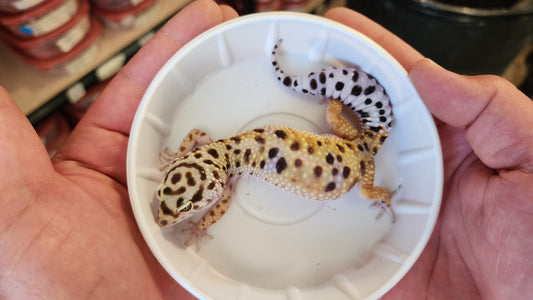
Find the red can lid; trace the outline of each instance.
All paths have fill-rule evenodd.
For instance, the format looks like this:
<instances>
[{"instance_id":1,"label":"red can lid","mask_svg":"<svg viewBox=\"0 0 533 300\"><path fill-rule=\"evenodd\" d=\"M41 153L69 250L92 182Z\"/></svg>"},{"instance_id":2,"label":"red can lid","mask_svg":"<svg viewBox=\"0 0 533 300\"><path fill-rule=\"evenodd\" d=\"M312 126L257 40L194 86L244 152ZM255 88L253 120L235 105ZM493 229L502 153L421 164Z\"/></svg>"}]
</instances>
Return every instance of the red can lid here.
<instances>
[{"instance_id":1,"label":"red can lid","mask_svg":"<svg viewBox=\"0 0 533 300\"><path fill-rule=\"evenodd\" d=\"M57 38L73 27L75 25L83 18L89 14L89 5L87 1L81 1L81 5L77 13L68 22L57 29L47 34L34 38L29 39L25 38L20 38L11 34L4 29L0 28L0 37L1 37L13 45L19 48L24 49L30 49L40 45Z\"/></svg>"},{"instance_id":2,"label":"red can lid","mask_svg":"<svg viewBox=\"0 0 533 300\"><path fill-rule=\"evenodd\" d=\"M15 51L23 60L39 69L43 71L47 71L52 69L72 59L87 49L93 44L99 35L101 31L101 25L96 19L92 17L91 20L91 29L85 38L77 45L70 51L60 56L48 59L39 59L30 57L24 54L19 51Z\"/></svg>"},{"instance_id":3,"label":"red can lid","mask_svg":"<svg viewBox=\"0 0 533 300\"><path fill-rule=\"evenodd\" d=\"M136 6L130 9L122 11L117 11L113 12L107 11L97 7L96 6L92 8L95 13L100 16L111 21L115 22L119 22L128 17L132 15L135 15L143 11L152 5L156 0L144 0L143 2Z\"/></svg>"},{"instance_id":4,"label":"red can lid","mask_svg":"<svg viewBox=\"0 0 533 300\"><path fill-rule=\"evenodd\" d=\"M45 14L64 3L71 0L51 0L46 2L30 10L17 14L0 14L0 24L7 27L10 27L25 23L25 22L33 19L37 17Z\"/></svg>"}]
</instances>

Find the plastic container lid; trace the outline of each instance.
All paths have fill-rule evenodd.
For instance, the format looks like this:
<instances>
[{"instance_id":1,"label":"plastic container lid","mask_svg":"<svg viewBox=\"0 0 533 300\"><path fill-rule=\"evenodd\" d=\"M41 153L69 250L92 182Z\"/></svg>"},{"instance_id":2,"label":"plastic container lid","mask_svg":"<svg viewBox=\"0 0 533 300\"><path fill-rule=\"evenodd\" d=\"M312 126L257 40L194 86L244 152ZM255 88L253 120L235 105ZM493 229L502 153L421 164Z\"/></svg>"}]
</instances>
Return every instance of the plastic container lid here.
<instances>
[{"instance_id":1,"label":"plastic container lid","mask_svg":"<svg viewBox=\"0 0 533 300\"><path fill-rule=\"evenodd\" d=\"M32 39L22 38L12 35L0 28L0 36L12 45L28 54L37 58L43 58L42 55L37 55L30 53L33 49L44 45L59 38L73 27L85 17L87 17L89 13L89 5L86 1L82 1L79 9L75 16L65 24L53 31L49 33ZM64 51L58 50L58 54L69 51ZM68 50L72 50L72 48L69 44Z\"/></svg>"},{"instance_id":2,"label":"plastic container lid","mask_svg":"<svg viewBox=\"0 0 533 300\"><path fill-rule=\"evenodd\" d=\"M78 0L50 0L32 9L19 14L14 14L10 15L4 14L0 14L0 24L12 31L13 33L23 37L29 38L45 34L57 28L67 22L70 18L69 16L62 13L61 11L61 18L57 19L55 15L52 19L56 19L57 23L50 23L48 19L41 26L37 31L33 28L26 26L28 23L38 19L43 16L51 13L55 10L59 8L64 4L66 4L71 1L76 4L76 11L79 5ZM68 9L72 9L69 6Z\"/></svg>"},{"instance_id":3,"label":"plastic container lid","mask_svg":"<svg viewBox=\"0 0 533 300\"><path fill-rule=\"evenodd\" d=\"M0 0L0 12L10 13L11 14L16 13L20 13L24 11L32 8L47 0Z\"/></svg>"},{"instance_id":4,"label":"plastic container lid","mask_svg":"<svg viewBox=\"0 0 533 300\"><path fill-rule=\"evenodd\" d=\"M130 134L127 157L127 176L130 199L137 223L153 254L173 278L199 299L374 299L383 295L401 279L416 261L430 237L439 211L443 180L442 154L438 135L431 115L423 103L402 66L381 47L355 30L327 19L306 14L276 12L250 15L224 23L206 32L187 44L167 62L153 79L138 108ZM214 239L203 239L199 253L183 244L189 237L181 232L189 224L160 228L155 221L154 208L157 202L155 192L161 181L159 152L166 147L175 150L189 131L194 128L202 129L215 140L232 136L241 131L268 124L285 125L319 133L331 133L325 119L326 107L321 98L296 94L277 81L270 59L272 48L279 38L284 38L279 62L289 74L307 74L327 65L358 65L379 80L386 90L393 104L395 120L389 137L376 157L376 184L393 190L402 185L393 202L397 221L392 225L390 213L377 220L378 209L370 207L371 202L360 197L356 188L339 199L328 201L315 201L294 196L269 184L253 178L241 178L232 192L233 203L223 217L207 230Z\"/></svg>"},{"instance_id":5,"label":"plastic container lid","mask_svg":"<svg viewBox=\"0 0 533 300\"><path fill-rule=\"evenodd\" d=\"M138 5L144 1L146 0L91 0L91 3L95 6L103 10L110 11L121 11L130 9Z\"/></svg>"},{"instance_id":6,"label":"plastic container lid","mask_svg":"<svg viewBox=\"0 0 533 300\"><path fill-rule=\"evenodd\" d=\"M43 60L30 57L24 54L19 51L16 52L20 57L28 63L39 69L43 71L48 71L62 65L75 58L90 47L98 37L101 31L101 25L95 18L91 18L91 30L87 34L83 40L70 51L61 56Z\"/></svg>"},{"instance_id":7,"label":"plastic container lid","mask_svg":"<svg viewBox=\"0 0 533 300\"><path fill-rule=\"evenodd\" d=\"M127 10L121 11L107 11L102 9L98 7L93 7L93 10L98 16L113 22L120 22L129 17L142 13L146 9L156 2L156 0L145 0L133 8Z\"/></svg>"}]
</instances>

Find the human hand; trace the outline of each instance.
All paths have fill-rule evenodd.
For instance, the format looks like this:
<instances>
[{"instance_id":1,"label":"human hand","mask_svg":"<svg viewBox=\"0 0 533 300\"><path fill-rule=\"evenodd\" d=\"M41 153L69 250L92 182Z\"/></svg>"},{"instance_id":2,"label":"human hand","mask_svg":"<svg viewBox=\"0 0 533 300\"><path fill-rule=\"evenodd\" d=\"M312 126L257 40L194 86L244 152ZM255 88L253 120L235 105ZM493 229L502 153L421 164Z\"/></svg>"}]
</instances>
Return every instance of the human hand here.
<instances>
[{"instance_id":1,"label":"human hand","mask_svg":"<svg viewBox=\"0 0 533 300\"><path fill-rule=\"evenodd\" d=\"M51 161L40 140L26 118L4 90L0 87L0 217L0 299L31 299L35 298L70 299L100 298L107 299L154 299L168 297L183 299L193 298L170 277L151 254L141 235L133 218L126 187L126 153L129 130L138 104L153 77L162 66L180 47L205 30L237 15L233 10L210 1L198 0L186 7L165 25L115 77L85 116L56 156Z\"/></svg>"},{"instance_id":2,"label":"human hand","mask_svg":"<svg viewBox=\"0 0 533 300\"><path fill-rule=\"evenodd\" d=\"M396 58L409 73L411 80L436 120L442 146L444 165L444 190L440 214L432 236L419 259L402 280L386 295L384 299L419 299L423 298L440 299L526 299L533 294L533 102L508 82L496 76L461 76L445 70L427 59L390 32L359 14L345 8L329 10L327 17L345 24L365 34L383 47Z\"/></svg>"}]
</instances>

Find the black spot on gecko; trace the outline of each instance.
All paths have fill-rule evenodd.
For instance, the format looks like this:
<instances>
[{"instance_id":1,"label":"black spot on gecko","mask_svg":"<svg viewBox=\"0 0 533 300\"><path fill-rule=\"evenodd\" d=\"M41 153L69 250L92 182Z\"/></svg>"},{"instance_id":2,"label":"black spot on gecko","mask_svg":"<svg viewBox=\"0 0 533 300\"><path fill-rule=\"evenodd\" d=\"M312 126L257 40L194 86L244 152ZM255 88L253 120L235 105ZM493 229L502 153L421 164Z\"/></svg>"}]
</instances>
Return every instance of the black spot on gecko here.
<instances>
[{"instance_id":1,"label":"black spot on gecko","mask_svg":"<svg viewBox=\"0 0 533 300\"><path fill-rule=\"evenodd\" d=\"M309 154L313 154L314 152L314 148L310 147L308 147L307 151Z\"/></svg>"},{"instance_id":2,"label":"black spot on gecko","mask_svg":"<svg viewBox=\"0 0 533 300\"><path fill-rule=\"evenodd\" d=\"M166 187L163 191L164 194L167 195L179 195L183 194L186 190L186 188L182 186L175 191L170 188L171 187Z\"/></svg>"},{"instance_id":3,"label":"black spot on gecko","mask_svg":"<svg viewBox=\"0 0 533 300\"><path fill-rule=\"evenodd\" d=\"M361 118L368 118L369 116L369 114L368 113L363 111L364 110L360 110L356 111L359 115Z\"/></svg>"},{"instance_id":4,"label":"black spot on gecko","mask_svg":"<svg viewBox=\"0 0 533 300\"><path fill-rule=\"evenodd\" d=\"M338 149L341 153L344 153L345 151L344 147L340 146L342 145L337 144L336 145Z\"/></svg>"},{"instance_id":5,"label":"black spot on gecko","mask_svg":"<svg viewBox=\"0 0 533 300\"><path fill-rule=\"evenodd\" d=\"M165 215L169 215L174 217L177 216L167 205L166 202L162 201L160 204L160 208L163 214ZM164 222L162 220L161 224L166 226L167 222L165 219Z\"/></svg>"},{"instance_id":6,"label":"black spot on gecko","mask_svg":"<svg viewBox=\"0 0 533 300\"><path fill-rule=\"evenodd\" d=\"M380 122L384 122L383 123L387 122L387 118L383 116L382 116L379 118Z\"/></svg>"},{"instance_id":7,"label":"black spot on gecko","mask_svg":"<svg viewBox=\"0 0 533 300\"><path fill-rule=\"evenodd\" d=\"M371 105L372 103L372 99L368 98L367 98L364 103L366 105Z\"/></svg>"},{"instance_id":8,"label":"black spot on gecko","mask_svg":"<svg viewBox=\"0 0 533 300\"><path fill-rule=\"evenodd\" d=\"M320 146L322 146L322 142L321 141L317 141L317 145Z\"/></svg>"},{"instance_id":9,"label":"black spot on gecko","mask_svg":"<svg viewBox=\"0 0 533 300\"><path fill-rule=\"evenodd\" d=\"M312 90L314 90L318 87L316 79L311 79L310 82L310 86Z\"/></svg>"},{"instance_id":10,"label":"black spot on gecko","mask_svg":"<svg viewBox=\"0 0 533 300\"><path fill-rule=\"evenodd\" d=\"M257 129L252 130L258 133L263 133L264 131L265 130L261 128L257 128Z\"/></svg>"},{"instance_id":11,"label":"black spot on gecko","mask_svg":"<svg viewBox=\"0 0 533 300\"><path fill-rule=\"evenodd\" d=\"M323 170L321 166L317 166L313 168L313 172L315 176L316 178L317 176L317 178L321 176Z\"/></svg>"},{"instance_id":12,"label":"black spot on gecko","mask_svg":"<svg viewBox=\"0 0 533 300\"><path fill-rule=\"evenodd\" d=\"M193 203L197 202L201 200L203 196L203 187L201 184L197 192L192 196L191 200Z\"/></svg>"},{"instance_id":13,"label":"black spot on gecko","mask_svg":"<svg viewBox=\"0 0 533 300\"><path fill-rule=\"evenodd\" d=\"M263 169L265 165L265 160L261 160L260 164L260 168Z\"/></svg>"},{"instance_id":14,"label":"black spot on gecko","mask_svg":"<svg viewBox=\"0 0 533 300\"><path fill-rule=\"evenodd\" d=\"M359 151L363 152L364 150L363 146L358 144L357 147Z\"/></svg>"},{"instance_id":15,"label":"black spot on gecko","mask_svg":"<svg viewBox=\"0 0 533 300\"><path fill-rule=\"evenodd\" d=\"M194 178L190 172L187 172L185 175L187 179L187 185L192 186L196 185L196 182Z\"/></svg>"},{"instance_id":16,"label":"black spot on gecko","mask_svg":"<svg viewBox=\"0 0 533 300\"><path fill-rule=\"evenodd\" d=\"M214 188L216 184L213 180L212 182L209 183L207 187L208 191L209 190L215 189Z\"/></svg>"},{"instance_id":17,"label":"black spot on gecko","mask_svg":"<svg viewBox=\"0 0 533 300\"><path fill-rule=\"evenodd\" d=\"M332 164L334 163L334 158L331 153L328 153L325 158L326 158L326 162L331 165Z\"/></svg>"},{"instance_id":18,"label":"black spot on gecko","mask_svg":"<svg viewBox=\"0 0 533 300\"><path fill-rule=\"evenodd\" d=\"M337 157L336 157L338 162L342 162L342 156L341 155L337 155Z\"/></svg>"},{"instance_id":19,"label":"black spot on gecko","mask_svg":"<svg viewBox=\"0 0 533 300\"><path fill-rule=\"evenodd\" d=\"M217 151L215 150L217 149L210 148L212 149L208 149L207 151L212 157L217 158L219 157L219 155Z\"/></svg>"},{"instance_id":20,"label":"black spot on gecko","mask_svg":"<svg viewBox=\"0 0 533 300\"><path fill-rule=\"evenodd\" d=\"M380 139L380 144L383 144L387 138L387 136L381 136Z\"/></svg>"},{"instance_id":21,"label":"black spot on gecko","mask_svg":"<svg viewBox=\"0 0 533 300\"><path fill-rule=\"evenodd\" d=\"M366 165L364 161L361 161L360 164L360 169L361 175L364 175L366 170Z\"/></svg>"},{"instance_id":22,"label":"black spot on gecko","mask_svg":"<svg viewBox=\"0 0 533 300\"><path fill-rule=\"evenodd\" d=\"M324 96L325 95L327 90L325 89L327 88L321 88L320 93L320 95Z\"/></svg>"},{"instance_id":23,"label":"black spot on gecko","mask_svg":"<svg viewBox=\"0 0 533 300\"><path fill-rule=\"evenodd\" d=\"M370 138L374 138L374 134L372 132L368 131L364 131L364 134Z\"/></svg>"},{"instance_id":24,"label":"black spot on gecko","mask_svg":"<svg viewBox=\"0 0 533 300\"><path fill-rule=\"evenodd\" d=\"M326 186L324 190L326 192L330 192L334 190L335 190L336 186L335 182L331 181L333 182L329 182Z\"/></svg>"},{"instance_id":25,"label":"black spot on gecko","mask_svg":"<svg viewBox=\"0 0 533 300\"><path fill-rule=\"evenodd\" d=\"M181 179L182 176L181 173L177 173L173 175L171 179L171 183L174 184L178 183Z\"/></svg>"},{"instance_id":26,"label":"black spot on gecko","mask_svg":"<svg viewBox=\"0 0 533 300\"><path fill-rule=\"evenodd\" d=\"M321 84L325 84L326 82L326 76L324 72L320 72L319 76L319 80Z\"/></svg>"},{"instance_id":27,"label":"black spot on gecko","mask_svg":"<svg viewBox=\"0 0 533 300\"><path fill-rule=\"evenodd\" d=\"M290 77L288 76L283 79L283 84L288 87L290 87L292 83L292 81Z\"/></svg>"},{"instance_id":28,"label":"black spot on gecko","mask_svg":"<svg viewBox=\"0 0 533 300\"><path fill-rule=\"evenodd\" d=\"M233 140L236 144L240 144L241 140L239 137L231 137L230 140Z\"/></svg>"},{"instance_id":29,"label":"black spot on gecko","mask_svg":"<svg viewBox=\"0 0 533 300\"><path fill-rule=\"evenodd\" d=\"M212 173L214 178L217 179L221 178L220 177L218 173L219 172L213 171Z\"/></svg>"},{"instance_id":30,"label":"black spot on gecko","mask_svg":"<svg viewBox=\"0 0 533 300\"><path fill-rule=\"evenodd\" d=\"M265 139L261 136L257 135L259 136L257 136L254 138L256 142L258 142L260 144L265 144Z\"/></svg>"},{"instance_id":31,"label":"black spot on gecko","mask_svg":"<svg viewBox=\"0 0 533 300\"><path fill-rule=\"evenodd\" d=\"M285 158L283 157L281 157L277 162L275 166L276 168L277 173L280 174L287 168L287 164Z\"/></svg>"},{"instance_id":32,"label":"black spot on gecko","mask_svg":"<svg viewBox=\"0 0 533 300\"><path fill-rule=\"evenodd\" d=\"M296 159L294 163L295 167L299 168L300 167L304 164L303 163L301 159Z\"/></svg>"},{"instance_id":33,"label":"black spot on gecko","mask_svg":"<svg viewBox=\"0 0 533 300\"><path fill-rule=\"evenodd\" d=\"M366 95L369 95L373 93L375 91L376 87L372 85L372 86L367 87L364 91L365 96Z\"/></svg>"},{"instance_id":34,"label":"black spot on gecko","mask_svg":"<svg viewBox=\"0 0 533 300\"><path fill-rule=\"evenodd\" d=\"M228 151L232 149L232 146L228 144L225 145L225 146Z\"/></svg>"},{"instance_id":35,"label":"black spot on gecko","mask_svg":"<svg viewBox=\"0 0 533 300\"><path fill-rule=\"evenodd\" d=\"M362 92L362 87L357 85L353 86L353 87L351 91L351 95L355 96L359 96Z\"/></svg>"},{"instance_id":36,"label":"black spot on gecko","mask_svg":"<svg viewBox=\"0 0 533 300\"><path fill-rule=\"evenodd\" d=\"M376 107L377 108L382 108L383 106L382 102L378 101L378 103L377 101L375 105Z\"/></svg>"},{"instance_id":37,"label":"black spot on gecko","mask_svg":"<svg viewBox=\"0 0 533 300\"><path fill-rule=\"evenodd\" d=\"M382 127L370 126L369 129L370 130L377 133L378 132L380 131ZM390 125L389 126L390 128Z\"/></svg>"},{"instance_id":38,"label":"black spot on gecko","mask_svg":"<svg viewBox=\"0 0 533 300\"><path fill-rule=\"evenodd\" d=\"M277 130L274 132L277 137L283 139L287 138L287 135L285 131L281 130Z\"/></svg>"},{"instance_id":39,"label":"black spot on gecko","mask_svg":"<svg viewBox=\"0 0 533 300\"><path fill-rule=\"evenodd\" d=\"M240 149L236 149L233 151L235 155L239 155L241 152L241 150Z\"/></svg>"},{"instance_id":40,"label":"black spot on gecko","mask_svg":"<svg viewBox=\"0 0 533 300\"><path fill-rule=\"evenodd\" d=\"M272 159L277 156L278 152L279 152L279 148L271 148L268 153L268 157L271 159Z\"/></svg>"},{"instance_id":41,"label":"black spot on gecko","mask_svg":"<svg viewBox=\"0 0 533 300\"><path fill-rule=\"evenodd\" d=\"M205 169L201 166L195 163L191 163L183 162L179 164L175 167L182 167L193 168L197 169L200 174L200 178L201 180L205 180L206 178Z\"/></svg>"},{"instance_id":42,"label":"black spot on gecko","mask_svg":"<svg viewBox=\"0 0 533 300\"><path fill-rule=\"evenodd\" d=\"M342 175L344 179L347 179L348 178L351 171L352 170L348 167L346 165L343 169Z\"/></svg>"},{"instance_id":43,"label":"black spot on gecko","mask_svg":"<svg viewBox=\"0 0 533 300\"><path fill-rule=\"evenodd\" d=\"M354 71L353 73L352 80L354 83L357 82L357 81L359 77L359 75L357 71Z\"/></svg>"},{"instance_id":44,"label":"black spot on gecko","mask_svg":"<svg viewBox=\"0 0 533 300\"><path fill-rule=\"evenodd\" d=\"M338 81L335 85L335 89L338 91L341 91L344 87L344 83L339 81L339 83Z\"/></svg>"},{"instance_id":45,"label":"black spot on gecko","mask_svg":"<svg viewBox=\"0 0 533 300\"><path fill-rule=\"evenodd\" d=\"M207 159L203 161L206 165L207 164L213 165L214 163L212 160L208 159Z\"/></svg>"},{"instance_id":46,"label":"black spot on gecko","mask_svg":"<svg viewBox=\"0 0 533 300\"><path fill-rule=\"evenodd\" d=\"M333 176L336 176L338 174L339 170L337 168L333 168L331 173L332 173Z\"/></svg>"},{"instance_id":47,"label":"black spot on gecko","mask_svg":"<svg viewBox=\"0 0 533 300\"><path fill-rule=\"evenodd\" d=\"M300 145L298 141L295 141L291 144L290 149L293 151L298 151L300 149Z\"/></svg>"},{"instance_id":48,"label":"black spot on gecko","mask_svg":"<svg viewBox=\"0 0 533 300\"><path fill-rule=\"evenodd\" d=\"M245 153L244 154L244 164L249 164L249 161L251 153L251 149L246 149Z\"/></svg>"},{"instance_id":49,"label":"black spot on gecko","mask_svg":"<svg viewBox=\"0 0 533 300\"><path fill-rule=\"evenodd\" d=\"M198 159L202 157L202 154L201 153L197 153L193 156Z\"/></svg>"},{"instance_id":50,"label":"black spot on gecko","mask_svg":"<svg viewBox=\"0 0 533 300\"><path fill-rule=\"evenodd\" d=\"M348 71L346 69L342 69L342 72L344 76L348 75Z\"/></svg>"}]
</instances>

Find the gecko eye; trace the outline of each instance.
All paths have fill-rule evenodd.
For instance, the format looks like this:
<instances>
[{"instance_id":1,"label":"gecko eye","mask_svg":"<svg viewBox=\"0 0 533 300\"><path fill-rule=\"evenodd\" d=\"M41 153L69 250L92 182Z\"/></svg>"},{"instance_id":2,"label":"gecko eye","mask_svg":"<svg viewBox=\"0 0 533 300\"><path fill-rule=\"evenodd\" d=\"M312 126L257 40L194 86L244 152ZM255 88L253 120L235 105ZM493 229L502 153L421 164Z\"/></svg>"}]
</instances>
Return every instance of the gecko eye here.
<instances>
[{"instance_id":1,"label":"gecko eye","mask_svg":"<svg viewBox=\"0 0 533 300\"><path fill-rule=\"evenodd\" d=\"M187 205L181 208L177 210L179 211L177 212L181 213L190 211L193 207L192 203L190 201L188 204L185 204Z\"/></svg>"}]
</instances>

